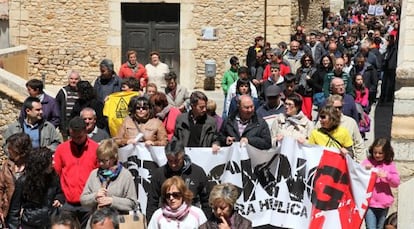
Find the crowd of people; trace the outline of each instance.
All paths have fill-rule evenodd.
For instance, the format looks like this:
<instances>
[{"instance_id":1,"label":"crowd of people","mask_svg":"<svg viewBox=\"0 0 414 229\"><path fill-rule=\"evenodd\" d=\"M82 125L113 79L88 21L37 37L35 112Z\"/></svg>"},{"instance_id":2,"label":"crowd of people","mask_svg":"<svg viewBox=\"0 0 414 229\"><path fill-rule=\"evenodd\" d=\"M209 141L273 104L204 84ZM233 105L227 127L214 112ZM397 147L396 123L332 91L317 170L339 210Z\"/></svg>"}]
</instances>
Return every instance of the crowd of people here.
<instances>
[{"instance_id":1,"label":"crowd of people","mask_svg":"<svg viewBox=\"0 0 414 229\"><path fill-rule=\"evenodd\" d=\"M190 91L178 84L178 76L163 63L159 52L151 52L149 63L145 66L137 61L137 51L127 51L127 60L116 74L112 61L106 58L99 63L100 75L93 84L81 79L79 71L68 71L68 84L62 88L55 98L45 94L43 81L32 79L25 84L30 96L24 101L18 120L9 125L3 136L6 141L3 148L9 158L3 162L0 174L0 217L2 226L10 228L58 228L54 225L65 225L71 228L99 228L94 225L119 225L118 216L140 208L132 174L118 160L118 148L131 144L143 143L146 147L165 146L166 164L152 171L148 205L145 213L149 228L185 228L189 226L204 228L252 228L252 222L236 212L235 204L240 192L233 184L227 183L210 187L204 170L191 162L191 158L185 154L185 147L211 147L213 153L236 142L263 150L279 146L284 137L293 137L301 144L313 144L336 148L343 155L349 155L368 169L374 169L378 175L366 218L367 228L382 228L393 200L390 187L398 187L400 180L393 159L394 154L389 139L377 138L369 149L364 145L365 133L370 130L369 113L373 105L392 103L394 94L400 6L396 3L385 3L382 16L371 15L372 4L353 4L338 14L330 13L324 16L322 31L307 30L299 24L289 42L280 42L274 48L261 36L254 38L254 45L247 49L246 66L242 66L237 56L230 57L230 68L224 73L221 86L225 96L221 118L216 112L217 104L200 91Z\"/></svg>"}]
</instances>

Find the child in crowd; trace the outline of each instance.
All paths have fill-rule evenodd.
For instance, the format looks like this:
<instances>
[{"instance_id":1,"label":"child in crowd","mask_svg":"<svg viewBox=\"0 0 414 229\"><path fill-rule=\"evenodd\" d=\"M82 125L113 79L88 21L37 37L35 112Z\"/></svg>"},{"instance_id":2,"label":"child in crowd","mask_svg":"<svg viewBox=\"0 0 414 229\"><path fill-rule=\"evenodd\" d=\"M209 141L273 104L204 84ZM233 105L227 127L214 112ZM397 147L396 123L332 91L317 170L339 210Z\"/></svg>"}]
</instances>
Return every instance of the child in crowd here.
<instances>
[{"instance_id":1,"label":"child in crowd","mask_svg":"<svg viewBox=\"0 0 414 229\"><path fill-rule=\"evenodd\" d=\"M376 138L369 149L369 157L361 163L367 169L374 169L377 175L377 179L374 188L365 219L367 229L372 229L383 228L388 211L394 200L391 190L391 187L395 188L399 186L400 182L399 174L394 163L393 164L394 152L389 139L382 138Z\"/></svg>"},{"instance_id":2,"label":"child in crowd","mask_svg":"<svg viewBox=\"0 0 414 229\"><path fill-rule=\"evenodd\" d=\"M370 120L371 122L369 115L370 110L369 101L369 89L365 86L363 81L363 77L361 74L357 74L353 80L355 97L355 102L359 116L360 116L358 125L361 135L365 140L365 134L370 131Z\"/></svg>"}]
</instances>

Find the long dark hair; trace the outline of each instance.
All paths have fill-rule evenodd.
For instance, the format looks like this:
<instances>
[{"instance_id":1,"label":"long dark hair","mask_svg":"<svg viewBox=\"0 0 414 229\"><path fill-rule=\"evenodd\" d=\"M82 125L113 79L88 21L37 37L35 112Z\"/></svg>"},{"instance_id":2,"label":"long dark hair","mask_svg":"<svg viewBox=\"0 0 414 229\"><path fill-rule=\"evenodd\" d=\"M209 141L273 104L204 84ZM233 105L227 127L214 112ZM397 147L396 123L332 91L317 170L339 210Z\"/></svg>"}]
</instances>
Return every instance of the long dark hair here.
<instances>
[{"instance_id":1,"label":"long dark hair","mask_svg":"<svg viewBox=\"0 0 414 229\"><path fill-rule=\"evenodd\" d=\"M394 152L393 148L389 139L385 138L378 138L376 139L375 139L371 146L369 148L369 158L374 158L373 154L374 152L374 148L377 147L381 147L384 154L384 161L386 164L390 164L393 161L394 157Z\"/></svg>"},{"instance_id":2,"label":"long dark hair","mask_svg":"<svg viewBox=\"0 0 414 229\"><path fill-rule=\"evenodd\" d=\"M29 163L26 164L25 173L25 178L23 190L23 194L24 198L33 202L41 203L46 196L49 185L53 181L56 174L53 169L51 171L50 169L52 162L52 158L53 152L49 149L45 147L41 147L33 150L30 154L28 159Z\"/></svg>"},{"instance_id":3,"label":"long dark hair","mask_svg":"<svg viewBox=\"0 0 414 229\"><path fill-rule=\"evenodd\" d=\"M90 81L82 80L77 83L77 86L79 98L87 101L89 100L96 99L96 94L94 89L90 83L88 82Z\"/></svg>"}]
</instances>

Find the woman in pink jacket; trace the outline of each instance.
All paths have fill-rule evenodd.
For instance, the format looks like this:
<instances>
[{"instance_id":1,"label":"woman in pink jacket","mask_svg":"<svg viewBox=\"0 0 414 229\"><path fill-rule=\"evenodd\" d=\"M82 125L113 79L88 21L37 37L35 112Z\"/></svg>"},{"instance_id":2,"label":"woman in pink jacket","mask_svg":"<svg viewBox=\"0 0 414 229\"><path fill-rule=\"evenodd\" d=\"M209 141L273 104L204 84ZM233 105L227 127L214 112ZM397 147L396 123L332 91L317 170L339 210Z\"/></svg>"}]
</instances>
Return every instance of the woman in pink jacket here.
<instances>
[{"instance_id":1,"label":"woman in pink jacket","mask_svg":"<svg viewBox=\"0 0 414 229\"><path fill-rule=\"evenodd\" d=\"M399 174L393 161L394 156L394 152L389 140L384 138L377 138L369 148L369 157L361 163L367 169L373 169L377 174L377 178L369 205L369 207L365 217L366 228L369 229L383 228L388 211L394 200L390 187L395 188L400 184L400 179Z\"/></svg>"},{"instance_id":2,"label":"woman in pink jacket","mask_svg":"<svg viewBox=\"0 0 414 229\"><path fill-rule=\"evenodd\" d=\"M167 98L165 94L161 92L156 92L155 94L150 97L150 101L152 104L154 108L155 116L162 121L165 128L167 132L169 142L172 138L174 134L176 121L177 118L181 113L179 109L174 107L169 104Z\"/></svg>"}]
</instances>

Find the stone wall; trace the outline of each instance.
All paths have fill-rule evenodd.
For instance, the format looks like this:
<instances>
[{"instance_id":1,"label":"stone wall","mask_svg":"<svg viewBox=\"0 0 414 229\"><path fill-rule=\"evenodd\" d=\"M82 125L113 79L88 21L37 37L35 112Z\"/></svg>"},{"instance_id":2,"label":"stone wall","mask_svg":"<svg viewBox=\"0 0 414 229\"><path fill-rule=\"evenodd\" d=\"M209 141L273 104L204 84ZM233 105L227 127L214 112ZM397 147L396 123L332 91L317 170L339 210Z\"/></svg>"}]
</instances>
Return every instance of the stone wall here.
<instances>
[{"instance_id":1,"label":"stone wall","mask_svg":"<svg viewBox=\"0 0 414 229\"><path fill-rule=\"evenodd\" d=\"M227 68L230 57L234 55L244 60L249 46L253 44L254 37L264 34L264 0L253 1L248 4L241 4L236 1L205 0L194 6L193 15L198 15L192 19L191 25L195 30L195 34L198 34L197 41L197 46L193 51L196 62L197 75L196 80L196 88L204 84L204 61L210 59L215 60L217 64L218 74L216 82L218 88L222 75ZM217 40L202 40L200 28L205 27L210 26L216 28ZM240 61L241 65L245 65L245 61Z\"/></svg>"},{"instance_id":2,"label":"stone wall","mask_svg":"<svg viewBox=\"0 0 414 229\"><path fill-rule=\"evenodd\" d=\"M2 92L0 92L0 150L1 152L1 147L4 143L3 134L9 124L17 120L18 117L22 106L22 103L15 100Z\"/></svg>"},{"instance_id":3,"label":"stone wall","mask_svg":"<svg viewBox=\"0 0 414 229\"><path fill-rule=\"evenodd\" d=\"M292 28L291 32L293 33L296 25L300 24L305 26L305 32L308 32L312 30L322 30L322 13L321 6L329 6L329 0L295 0L291 2L291 22Z\"/></svg>"},{"instance_id":4,"label":"stone wall","mask_svg":"<svg viewBox=\"0 0 414 229\"><path fill-rule=\"evenodd\" d=\"M140 3L158 3L162 1L144 0L133 0L81 1L67 0L26 1L10 0L10 32L12 45L28 45L29 78L41 78L41 74L46 74L46 84L64 85L67 70L76 69L80 71L83 78L92 81L99 74L98 63L105 57L113 60L115 64L115 69L119 69L121 53L121 12L120 8L122 2ZM204 60L213 59L217 64L217 71L216 86L218 87L222 74L229 68L228 61L232 55L239 56L244 64L248 46L252 45L254 37L264 34L264 8L265 0L251 1L247 4L242 4L238 1L210 0L201 1L191 0L166 0L165 3L177 3L181 4L180 33L181 60L180 62L181 82L192 89L202 87L204 79ZM271 17L267 22L268 40L273 43L288 39L290 22L285 18L290 18L290 0L285 0L279 1L268 1L268 12ZM202 40L201 29L207 26L214 27L217 32L217 40Z\"/></svg>"},{"instance_id":5,"label":"stone wall","mask_svg":"<svg viewBox=\"0 0 414 229\"><path fill-rule=\"evenodd\" d=\"M75 69L79 70L84 78L91 80L95 78L99 72L98 65L99 61L107 55L107 47L106 43L108 32L108 4L104 1L84 1L66 0L26 1L10 0L10 32L12 45L18 45L23 44L28 46L29 77L33 77L40 78L42 73L46 73L46 82L50 84L63 84L62 79L65 78L67 70L71 69Z\"/></svg>"}]
</instances>

